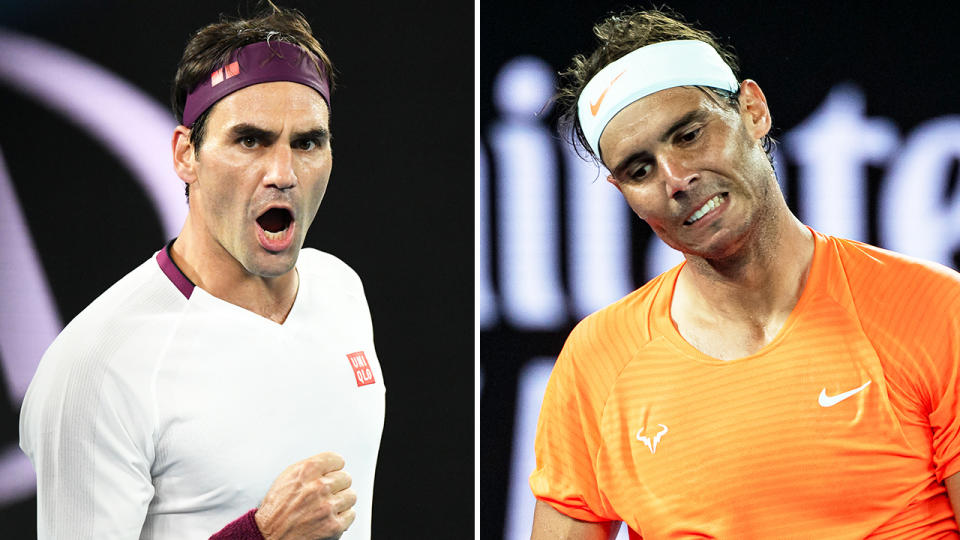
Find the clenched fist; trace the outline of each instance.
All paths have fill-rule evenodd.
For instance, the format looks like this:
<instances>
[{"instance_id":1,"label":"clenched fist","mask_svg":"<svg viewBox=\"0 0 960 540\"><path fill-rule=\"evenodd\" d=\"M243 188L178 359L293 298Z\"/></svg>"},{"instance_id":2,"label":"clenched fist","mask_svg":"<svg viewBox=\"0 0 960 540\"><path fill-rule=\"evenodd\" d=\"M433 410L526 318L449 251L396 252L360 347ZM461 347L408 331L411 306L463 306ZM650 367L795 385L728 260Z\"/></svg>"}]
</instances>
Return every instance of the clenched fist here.
<instances>
[{"instance_id":1,"label":"clenched fist","mask_svg":"<svg viewBox=\"0 0 960 540\"><path fill-rule=\"evenodd\" d=\"M266 540L301 539L338 539L355 519L355 512L352 508L357 498L355 493L350 487L352 480L349 474L342 470L345 464L343 457L331 452L325 452L306 459L289 466L275 480L254 516L257 525Z\"/></svg>"}]
</instances>

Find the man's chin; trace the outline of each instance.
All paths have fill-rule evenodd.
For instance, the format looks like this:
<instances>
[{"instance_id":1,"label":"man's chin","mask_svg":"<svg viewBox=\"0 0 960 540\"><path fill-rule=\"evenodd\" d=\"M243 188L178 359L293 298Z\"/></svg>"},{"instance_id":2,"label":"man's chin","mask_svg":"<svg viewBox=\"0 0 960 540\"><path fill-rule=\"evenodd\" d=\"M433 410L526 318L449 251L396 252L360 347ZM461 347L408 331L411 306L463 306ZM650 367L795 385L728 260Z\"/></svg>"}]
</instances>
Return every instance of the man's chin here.
<instances>
[{"instance_id":1,"label":"man's chin","mask_svg":"<svg viewBox=\"0 0 960 540\"><path fill-rule=\"evenodd\" d=\"M732 248L734 243L727 231L717 231L713 234L708 235L700 234L690 237L680 234L669 236L662 230L654 230L657 236L670 247L680 252L686 257L692 256L707 259L726 256Z\"/></svg>"},{"instance_id":2,"label":"man's chin","mask_svg":"<svg viewBox=\"0 0 960 540\"><path fill-rule=\"evenodd\" d=\"M742 234L737 234L739 231L722 230L704 240L684 246L680 250L686 255L690 255L710 261L721 261L736 257L743 247L745 238Z\"/></svg>"},{"instance_id":3,"label":"man's chin","mask_svg":"<svg viewBox=\"0 0 960 540\"><path fill-rule=\"evenodd\" d=\"M283 276L293 270L296 264L300 250L291 248L280 253L274 253L263 250L255 256L249 263L245 265L246 270L251 274L266 278L275 278Z\"/></svg>"}]
</instances>

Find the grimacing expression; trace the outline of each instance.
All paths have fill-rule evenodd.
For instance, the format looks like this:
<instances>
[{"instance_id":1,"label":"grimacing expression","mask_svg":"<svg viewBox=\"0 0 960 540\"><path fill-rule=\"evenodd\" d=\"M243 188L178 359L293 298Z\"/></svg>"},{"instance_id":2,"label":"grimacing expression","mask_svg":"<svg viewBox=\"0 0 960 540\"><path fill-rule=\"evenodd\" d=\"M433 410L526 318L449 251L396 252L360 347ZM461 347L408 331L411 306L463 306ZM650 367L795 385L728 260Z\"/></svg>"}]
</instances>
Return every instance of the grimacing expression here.
<instances>
[{"instance_id":1,"label":"grimacing expression","mask_svg":"<svg viewBox=\"0 0 960 540\"><path fill-rule=\"evenodd\" d=\"M707 91L693 87L676 87L660 91L640 99L620 111L605 128L599 142L603 162L612 173L607 179L618 188L634 212L647 223L665 243L686 254L712 259L729 256L741 245L755 223L771 211L776 180L761 144L762 137L769 131L770 117L763 94L754 81L745 81L741 87L740 111L735 110Z\"/></svg>"},{"instance_id":2,"label":"grimacing expression","mask_svg":"<svg viewBox=\"0 0 960 540\"><path fill-rule=\"evenodd\" d=\"M197 206L207 231L215 241L251 274L274 278L294 268L307 231L317 212L327 186L332 166L329 126L329 109L322 97L310 87L292 82L270 82L250 86L228 95L215 104L208 117L205 137L199 151L196 170L197 180L191 185L190 206Z\"/></svg>"}]
</instances>

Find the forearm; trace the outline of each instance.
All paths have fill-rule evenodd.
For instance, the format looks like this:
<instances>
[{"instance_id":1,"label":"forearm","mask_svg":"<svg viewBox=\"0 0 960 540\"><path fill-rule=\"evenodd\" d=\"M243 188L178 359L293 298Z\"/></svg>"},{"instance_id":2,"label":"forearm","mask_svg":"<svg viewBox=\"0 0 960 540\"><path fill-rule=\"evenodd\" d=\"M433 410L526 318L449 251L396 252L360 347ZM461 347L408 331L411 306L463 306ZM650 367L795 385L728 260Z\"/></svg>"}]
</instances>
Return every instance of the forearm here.
<instances>
[{"instance_id":1,"label":"forearm","mask_svg":"<svg viewBox=\"0 0 960 540\"><path fill-rule=\"evenodd\" d=\"M588 522L575 519L561 513L548 504L541 501L537 501L535 510L531 540L608 540L614 538L618 530L616 526L619 522Z\"/></svg>"},{"instance_id":2,"label":"forearm","mask_svg":"<svg viewBox=\"0 0 960 540\"><path fill-rule=\"evenodd\" d=\"M955 515L955 519L960 526L960 473L956 473L946 478L944 481L953 510Z\"/></svg>"}]
</instances>

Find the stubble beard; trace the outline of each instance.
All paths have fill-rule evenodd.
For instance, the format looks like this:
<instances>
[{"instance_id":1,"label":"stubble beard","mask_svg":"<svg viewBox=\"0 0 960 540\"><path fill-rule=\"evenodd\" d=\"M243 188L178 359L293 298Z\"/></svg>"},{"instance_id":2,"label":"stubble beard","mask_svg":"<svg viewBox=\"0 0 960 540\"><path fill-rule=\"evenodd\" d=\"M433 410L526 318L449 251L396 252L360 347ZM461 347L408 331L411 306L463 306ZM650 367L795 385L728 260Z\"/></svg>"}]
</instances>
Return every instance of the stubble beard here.
<instances>
[{"instance_id":1,"label":"stubble beard","mask_svg":"<svg viewBox=\"0 0 960 540\"><path fill-rule=\"evenodd\" d=\"M753 203L752 212L746 216L731 239L721 248L710 253L696 254L693 263L705 270L709 268L709 272L731 277L738 275L752 263L769 259L770 254L775 252L775 247L780 240L779 215L779 206L774 198L770 183L777 180L771 170L771 178L761 184Z\"/></svg>"}]
</instances>

